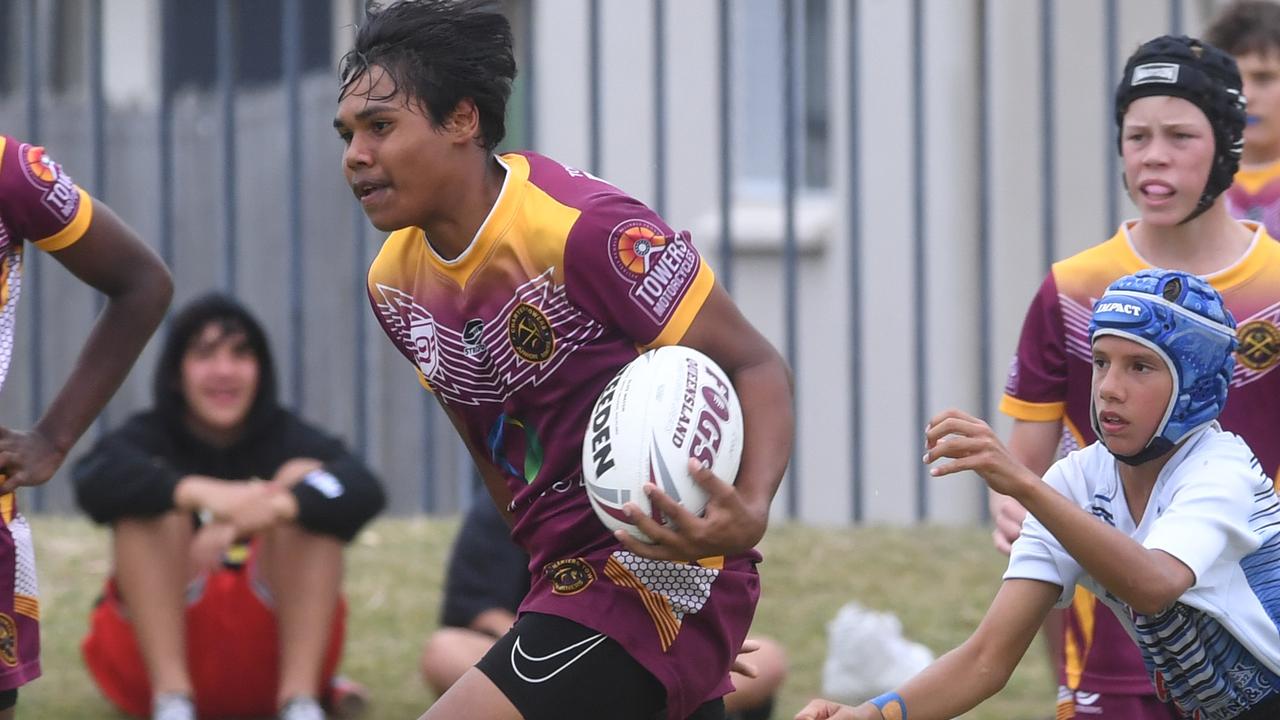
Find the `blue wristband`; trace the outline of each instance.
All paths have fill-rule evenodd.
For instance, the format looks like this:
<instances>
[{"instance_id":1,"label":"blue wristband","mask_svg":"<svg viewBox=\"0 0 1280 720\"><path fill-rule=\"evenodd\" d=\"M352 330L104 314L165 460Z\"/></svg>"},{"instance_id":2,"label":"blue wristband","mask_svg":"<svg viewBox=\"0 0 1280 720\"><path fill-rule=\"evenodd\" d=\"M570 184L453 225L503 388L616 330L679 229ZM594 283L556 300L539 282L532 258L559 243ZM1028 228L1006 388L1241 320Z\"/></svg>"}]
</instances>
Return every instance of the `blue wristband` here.
<instances>
[{"instance_id":1,"label":"blue wristband","mask_svg":"<svg viewBox=\"0 0 1280 720\"><path fill-rule=\"evenodd\" d=\"M905 702L901 696L896 692L888 692L868 701L879 710L884 720L907 720L907 712Z\"/></svg>"}]
</instances>

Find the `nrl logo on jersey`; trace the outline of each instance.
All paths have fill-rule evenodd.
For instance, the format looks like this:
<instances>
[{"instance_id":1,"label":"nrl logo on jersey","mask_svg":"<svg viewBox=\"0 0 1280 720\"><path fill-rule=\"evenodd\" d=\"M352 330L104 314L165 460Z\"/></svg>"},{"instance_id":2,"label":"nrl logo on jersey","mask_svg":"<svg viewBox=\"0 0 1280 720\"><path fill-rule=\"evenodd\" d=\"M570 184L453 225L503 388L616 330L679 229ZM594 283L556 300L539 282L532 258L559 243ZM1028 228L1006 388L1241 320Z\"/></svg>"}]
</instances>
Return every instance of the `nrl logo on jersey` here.
<instances>
[{"instance_id":1,"label":"nrl logo on jersey","mask_svg":"<svg viewBox=\"0 0 1280 720\"><path fill-rule=\"evenodd\" d=\"M377 308L384 321L394 332L403 351L412 357L425 377L430 379L438 368L440 357L438 335L432 315L414 300L413 295L378 283L376 287L382 299Z\"/></svg>"}]
</instances>

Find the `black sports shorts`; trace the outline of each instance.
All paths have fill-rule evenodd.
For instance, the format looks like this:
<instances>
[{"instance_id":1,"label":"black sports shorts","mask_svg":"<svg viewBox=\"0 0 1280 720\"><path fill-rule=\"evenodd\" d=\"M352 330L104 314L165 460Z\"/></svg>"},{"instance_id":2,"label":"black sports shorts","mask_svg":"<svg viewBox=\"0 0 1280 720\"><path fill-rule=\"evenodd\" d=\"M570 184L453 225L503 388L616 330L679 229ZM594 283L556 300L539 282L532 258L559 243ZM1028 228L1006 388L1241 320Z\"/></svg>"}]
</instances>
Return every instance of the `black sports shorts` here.
<instances>
[{"instance_id":1,"label":"black sports shorts","mask_svg":"<svg viewBox=\"0 0 1280 720\"><path fill-rule=\"evenodd\" d=\"M497 686L527 720L665 720L666 692L662 684L610 638L564 618L538 613L525 613L475 666ZM686 720L725 720L724 700L717 698L702 705Z\"/></svg>"}]
</instances>

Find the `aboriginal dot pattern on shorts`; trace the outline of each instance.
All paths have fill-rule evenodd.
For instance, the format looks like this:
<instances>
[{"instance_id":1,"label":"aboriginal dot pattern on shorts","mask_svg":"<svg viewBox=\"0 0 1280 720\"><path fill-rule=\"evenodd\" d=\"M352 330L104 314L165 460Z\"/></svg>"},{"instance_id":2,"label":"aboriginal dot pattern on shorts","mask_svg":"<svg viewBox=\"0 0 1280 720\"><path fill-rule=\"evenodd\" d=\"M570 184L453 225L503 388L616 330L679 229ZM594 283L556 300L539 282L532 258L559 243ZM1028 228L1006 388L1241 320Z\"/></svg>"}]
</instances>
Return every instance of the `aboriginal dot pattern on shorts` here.
<instances>
[{"instance_id":1,"label":"aboriginal dot pattern on shorts","mask_svg":"<svg viewBox=\"0 0 1280 720\"><path fill-rule=\"evenodd\" d=\"M612 556L619 562L647 589L668 599L677 618L682 620L685 614L696 613L701 610L710 596L712 586L719 573L716 569L705 568L697 565L647 559L626 551L615 551Z\"/></svg>"},{"instance_id":2,"label":"aboriginal dot pattern on shorts","mask_svg":"<svg viewBox=\"0 0 1280 720\"><path fill-rule=\"evenodd\" d=\"M19 513L15 515L9 526L15 547L16 565L15 594L38 598L38 589L34 550L31 531L26 518Z\"/></svg>"}]
</instances>

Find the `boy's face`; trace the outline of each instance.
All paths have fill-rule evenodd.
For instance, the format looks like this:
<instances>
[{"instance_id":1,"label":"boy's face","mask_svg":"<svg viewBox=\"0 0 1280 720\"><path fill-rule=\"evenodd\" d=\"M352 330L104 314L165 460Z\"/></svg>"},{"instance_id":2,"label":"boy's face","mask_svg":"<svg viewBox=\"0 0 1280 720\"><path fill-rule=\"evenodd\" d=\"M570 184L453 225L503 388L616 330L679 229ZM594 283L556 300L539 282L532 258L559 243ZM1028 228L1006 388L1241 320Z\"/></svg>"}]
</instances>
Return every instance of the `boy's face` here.
<instances>
[{"instance_id":1,"label":"boy's face","mask_svg":"<svg viewBox=\"0 0 1280 720\"><path fill-rule=\"evenodd\" d=\"M1238 56L1236 60L1243 80L1243 91L1247 100L1248 122L1244 131L1245 145L1244 151L1246 162L1259 163L1280 159L1280 49L1265 53L1250 53Z\"/></svg>"},{"instance_id":2,"label":"boy's face","mask_svg":"<svg viewBox=\"0 0 1280 720\"><path fill-rule=\"evenodd\" d=\"M1184 99L1171 96L1148 96L1133 101L1126 110L1121 131L1121 145L1125 176L1130 196L1141 213L1142 221L1157 225L1177 225L1194 210L1206 185L1215 152L1215 140L1208 119L1196 105Z\"/></svg>"},{"instance_id":3,"label":"boy's face","mask_svg":"<svg viewBox=\"0 0 1280 720\"><path fill-rule=\"evenodd\" d=\"M181 391L187 407L187 420L208 433L216 435L225 435L238 431L246 420L258 390L260 365L256 355L244 333L238 331L226 332L218 322L209 322L190 342L181 360Z\"/></svg>"},{"instance_id":4,"label":"boy's face","mask_svg":"<svg viewBox=\"0 0 1280 720\"><path fill-rule=\"evenodd\" d=\"M1171 401L1173 379L1171 371L1156 352L1132 340L1111 335L1101 335L1093 343L1092 393L1102 441L1111 452L1118 455L1133 455L1144 449L1153 437Z\"/></svg>"},{"instance_id":5,"label":"boy's face","mask_svg":"<svg viewBox=\"0 0 1280 720\"><path fill-rule=\"evenodd\" d=\"M435 126L418 103L407 98L402 91L391 95L396 84L384 69L375 65L356 81L339 103L333 125L346 145L343 156L344 175L371 222L378 230L391 231L412 226L423 227L436 215L451 179L457 176L449 169L457 161L456 142L448 133Z\"/></svg>"}]
</instances>

